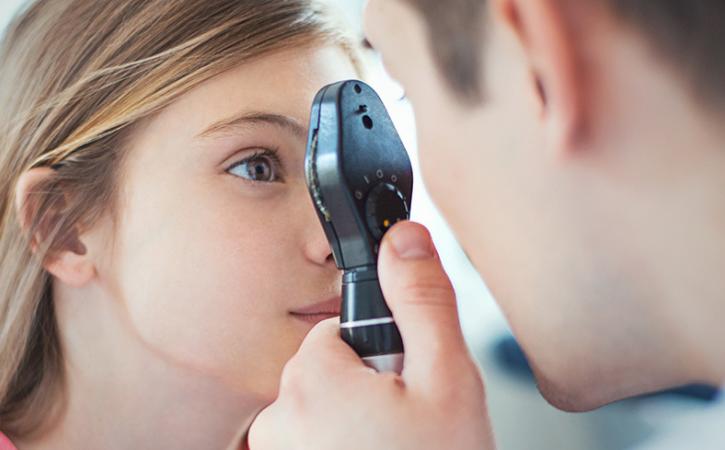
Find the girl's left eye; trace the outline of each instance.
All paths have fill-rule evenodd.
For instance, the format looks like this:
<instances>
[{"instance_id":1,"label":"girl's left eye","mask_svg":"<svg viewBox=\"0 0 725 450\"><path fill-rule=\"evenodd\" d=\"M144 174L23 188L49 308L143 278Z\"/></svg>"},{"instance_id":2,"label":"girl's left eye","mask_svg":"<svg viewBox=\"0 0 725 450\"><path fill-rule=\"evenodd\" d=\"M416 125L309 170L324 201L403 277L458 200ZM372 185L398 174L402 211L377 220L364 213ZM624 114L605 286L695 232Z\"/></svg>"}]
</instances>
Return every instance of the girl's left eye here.
<instances>
[{"instance_id":1,"label":"girl's left eye","mask_svg":"<svg viewBox=\"0 0 725 450\"><path fill-rule=\"evenodd\" d=\"M259 152L232 165L227 171L230 174L255 182L281 182L279 166L279 159L276 154L270 151Z\"/></svg>"}]
</instances>

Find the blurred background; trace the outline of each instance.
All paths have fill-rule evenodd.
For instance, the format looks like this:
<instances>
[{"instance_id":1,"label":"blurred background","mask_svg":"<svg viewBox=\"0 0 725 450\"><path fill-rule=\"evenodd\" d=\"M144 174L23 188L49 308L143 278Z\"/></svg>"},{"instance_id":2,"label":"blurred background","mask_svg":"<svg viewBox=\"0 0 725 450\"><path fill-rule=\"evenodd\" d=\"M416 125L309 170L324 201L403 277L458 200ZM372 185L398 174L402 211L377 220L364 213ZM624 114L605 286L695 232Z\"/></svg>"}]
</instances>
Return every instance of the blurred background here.
<instances>
[{"instance_id":1,"label":"blurred background","mask_svg":"<svg viewBox=\"0 0 725 450\"><path fill-rule=\"evenodd\" d=\"M468 343L481 367L486 381L489 408L499 450L551 449L562 450L598 450L627 449L644 440L659 429L666 429L672 423L680 421L682 417L705 407L714 394L714 390L701 386L693 386L657 395L628 400L588 413L572 414L559 411L550 406L539 394L526 364L526 360L509 331L504 319L482 280L469 263L450 230L429 198L418 171L414 117L410 105L403 97L403 90L388 77L374 52L370 50L367 55L370 65L369 81L380 93L387 105L410 154L416 173L416 184L413 199L412 215L414 220L425 224L431 231L447 271L451 277L458 296L462 326ZM327 0L335 7L360 42L364 39L361 24L361 15L365 0ZM25 0L1 0L0 5L0 30L3 30L17 10L24 4Z\"/></svg>"}]
</instances>

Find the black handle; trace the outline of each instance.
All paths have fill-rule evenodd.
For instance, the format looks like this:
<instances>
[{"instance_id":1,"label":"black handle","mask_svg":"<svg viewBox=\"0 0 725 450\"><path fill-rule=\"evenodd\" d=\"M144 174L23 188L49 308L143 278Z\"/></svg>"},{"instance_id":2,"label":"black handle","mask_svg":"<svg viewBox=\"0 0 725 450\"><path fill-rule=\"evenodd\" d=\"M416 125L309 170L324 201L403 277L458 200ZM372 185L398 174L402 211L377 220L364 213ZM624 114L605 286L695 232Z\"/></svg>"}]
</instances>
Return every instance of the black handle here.
<instances>
[{"instance_id":1,"label":"black handle","mask_svg":"<svg viewBox=\"0 0 725 450\"><path fill-rule=\"evenodd\" d=\"M401 336L383 296L378 279L376 266L369 266L346 272L343 277L342 294L341 325L341 337L363 358L375 357L385 355L402 354L404 350Z\"/></svg>"}]
</instances>

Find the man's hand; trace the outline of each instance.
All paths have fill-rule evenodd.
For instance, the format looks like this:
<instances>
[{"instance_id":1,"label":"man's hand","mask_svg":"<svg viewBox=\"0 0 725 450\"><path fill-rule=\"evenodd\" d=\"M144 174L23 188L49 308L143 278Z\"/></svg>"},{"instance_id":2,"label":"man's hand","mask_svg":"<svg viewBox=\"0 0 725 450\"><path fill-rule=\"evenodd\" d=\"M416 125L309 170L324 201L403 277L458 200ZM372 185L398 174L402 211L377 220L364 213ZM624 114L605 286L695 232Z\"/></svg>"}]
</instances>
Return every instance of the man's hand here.
<instances>
[{"instance_id":1,"label":"man's hand","mask_svg":"<svg viewBox=\"0 0 725 450\"><path fill-rule=\"evenodd\" d=\"M288 362L283 372L278 399L258 416L250 429L249 440L251 450L353 450L494 449L485 403L484 388L478 369L468 353L459 325L454 292L442 267L427 230L417 223L399 223L385 235L379 256L379 275L383 292L402 335L406 350L403 374L377 373L366 367L350 347L339 338L339 321L331 320L320 323L308 335L297 354Z\"/></svg>"}]
</instances>

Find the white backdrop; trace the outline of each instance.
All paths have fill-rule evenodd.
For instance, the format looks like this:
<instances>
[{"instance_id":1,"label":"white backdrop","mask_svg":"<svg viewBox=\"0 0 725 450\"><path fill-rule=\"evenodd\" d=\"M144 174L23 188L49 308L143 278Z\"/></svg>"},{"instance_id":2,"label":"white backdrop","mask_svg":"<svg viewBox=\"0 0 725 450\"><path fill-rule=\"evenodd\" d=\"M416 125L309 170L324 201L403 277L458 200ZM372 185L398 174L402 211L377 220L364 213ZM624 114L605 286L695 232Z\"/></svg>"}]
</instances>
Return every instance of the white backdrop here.
<instances>
[{"instance_id":1,"label":"white backdrop","mask_svg":"<svg viewBox=\"0 0 725 450\"><path fill-rule=\"evenodd\" d=\"M2 0L0 3L0 30L4 30L4 29L7 24L11 19L13 15L20 6L25 3L25 0Z\"/></svg>"}]
</instances>

